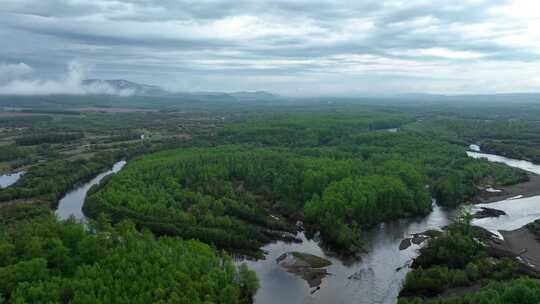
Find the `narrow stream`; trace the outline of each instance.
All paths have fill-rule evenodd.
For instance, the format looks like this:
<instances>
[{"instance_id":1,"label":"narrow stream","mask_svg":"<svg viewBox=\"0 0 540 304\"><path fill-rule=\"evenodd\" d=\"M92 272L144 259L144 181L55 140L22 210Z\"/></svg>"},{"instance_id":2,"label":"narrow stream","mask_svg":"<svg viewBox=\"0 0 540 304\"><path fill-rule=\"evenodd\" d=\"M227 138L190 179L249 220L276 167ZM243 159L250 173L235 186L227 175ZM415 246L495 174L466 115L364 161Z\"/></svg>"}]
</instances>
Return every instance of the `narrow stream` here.
<instances>
[{"instance_id":1,"label":"narrow stream","mask_svg":"<svg viewBox=\"0 0 540 304\"><path fill-rule=\"evenodd\" d=\"M124 159L114 164L111 169L98 175L88 182L74 189L69 192L62 198L59 200L58 207L55 213L61 219L65 220L72 216L78 220L83 220L85 219L84 215L82 211L82 207L86 197L87 192L92 186L98 184L106 176L111 174L116 173L122 169L126 163Z\"/></svg>"},{"instance_id":2,"label":"narrow stream","mask_svg":"<svg viewBox=\"0 0 540 304\"><path fill-rule=\"evenodd\" d=\"M300 232L298 236L304 241L300 243L287 243L280 241L269 244L262 248L269 253L265 260L245 262L258 274L261 286L255 297L255 304L292 303L290 304L317 303L396 303L404 278L410 269L409 265L417 255L419 246L414 245L400 252L399 247L401 240L414 234L431 229L439 229L448 224L451 218L458 214L459 210L448 210L439 206L434 203L432 212L427 217L416 219L405 219L381 224L376 228L364 233L363 237L368 241L367 250L358 262L343 261L326 254L315 240L309 240ZM485 227L491 231L515 229L540 217L540 196L521 199L507 200L490 204L491 207L503 210L509 215L498 218L488 218L475 220L473 224ZM299 277L284 271L275 261L280 255L290 251L298 251L314 254L330 260L333 264L328 267L329 276L323 279L320 290L313 293L306 282ZM490 161L504 163L510 166L540 174L540 167L529 162L505 158L500 156L475 152L466 152L472 158L486 158Z\"/></svg>"},{"instance_id":3,"label":"narrow stream","mask_svg":"<svg viewBox=\"0 0 540 304\"><path fill-rule=\"evenodd\" d=\"M0 175L0 188L4 188L8 187L12 185L19 180L21 176L26 172L23 171L19 171L21 172L17 172L8 174Z\"/></svg>"}]
</instances>

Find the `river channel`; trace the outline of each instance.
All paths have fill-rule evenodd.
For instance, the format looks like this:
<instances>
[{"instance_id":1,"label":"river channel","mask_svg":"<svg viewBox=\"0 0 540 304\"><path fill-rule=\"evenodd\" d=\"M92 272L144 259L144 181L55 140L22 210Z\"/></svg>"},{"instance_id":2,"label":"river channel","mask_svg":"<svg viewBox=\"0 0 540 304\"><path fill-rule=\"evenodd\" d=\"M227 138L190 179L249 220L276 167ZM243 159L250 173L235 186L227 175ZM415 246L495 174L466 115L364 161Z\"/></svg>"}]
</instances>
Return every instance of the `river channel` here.
<instances>
[{"instance_id":1,"label":"river channel","mask_svg":"<svg viewBox=\"0 0 540 304\"><path fill-rule=\"evenodd\" d=\"M263 261L245 261L258 275L261 285L255 297L255 304L265 304L286 303L290 304L319 303L390 303L395 304L404 279L410 269L409 265L418 253L419 245L412 245L403 251L399 249L400 242L416 233L420 233L430 229L439 229L447 224L459 211L444 208L433 202L433 211L425 217L403 219L379 224L376 228L364 232L363 237L367 243L365 252L360 259L349 261L340 259L324 251L316 239L307 239L302 231L296 236L301 239L302 243L289 243L280 241L269 244L262 248L268 253ZM511 199L489 204L490 207L506 211L507 217L477 219L473 223L492 231L516 229L540 217L540 196L534 197ZM327 268L330 275L323 279L319 290L314 290L301 278L285 271L275 261L282 254L291 251L305 252L323 257L331 261L332 265ZM60 201L56 213L62 220L72 216L80 220L84 220L82 208L87 192L93 185L97 184L106 176L120 171L127 162L119 161L109 170L100 174L88 182L67 193ZM496 155L467 151L468 156L475 158L484 158L494 162L499 162L531 172L540 174L540 166L524 161L510 159ZM475 209L482 205L471 208Z\"/></svg>"},{"instance_id":2,"label":"river channel","mask_svg":"<svg viewBox=\"0 0 540 304\"><path fill-rule=\"evenodd\" d=\"M415 233L419 233L431 229L439 229L447 224L459 211L442 208L434 202L432 212L424 218L406 219L384 223L373 229L364 233L363 238L367 240L366 251L359 261L343 261L326 253L315 240L307 240L302 233L298 233L303 243L288 243L280 241L266 245L263 249L268 252L265 260L246 262L256 272L261 282L261 287L256 294L255 304L288 303L292 304L315 303L396 303L398 295L405 277L410 270L409 264L417 256L419 246L414 244L405 250L399 250L399 242ZM490 207L503 210L509 215L498 218L488 218L475 220L473 224L481 226L492 231L516 229L540 217L540 196L518 199L506 200L490 204ZM333 264L328 267L329 276L323 279L320 290L312 290L303 279L285 271L276 263L276 259L282 254L291 251L298 251L314 254L330 260ZM487 159L494 162L499 162L531 172L540 174L540 166L524 161L511 159L495 155L476 152L466 152L470 157Z\"/></svg>"},{"instance_id":3,"label":"river channel","mask_svg":"<svg viewBox=\"0 0 540 304\"><path fill-rule=\"evenodd\" d=\"M122 169L126 163L125 159L115 163L111 169L102 173L98 175L88 182L72 190L62 197L58 203L57 211L55 212L58 217L64 220L72 216L78 220L84 220L85 218L82 209L88 190L94 185L98 184L104 177L111 174L116 173Z\"/></svg>"},{"instance_id":4,"label":"river channel","mask_svg":"<svg viewBox=\"0 0 540 304\"><path fill-rule=\"evenodd\" d=\"M25 172L23 171L13 173L0 175L0 188L4 188L8 187L12 185L20 179Z\"/></svg>"}]
</instances>

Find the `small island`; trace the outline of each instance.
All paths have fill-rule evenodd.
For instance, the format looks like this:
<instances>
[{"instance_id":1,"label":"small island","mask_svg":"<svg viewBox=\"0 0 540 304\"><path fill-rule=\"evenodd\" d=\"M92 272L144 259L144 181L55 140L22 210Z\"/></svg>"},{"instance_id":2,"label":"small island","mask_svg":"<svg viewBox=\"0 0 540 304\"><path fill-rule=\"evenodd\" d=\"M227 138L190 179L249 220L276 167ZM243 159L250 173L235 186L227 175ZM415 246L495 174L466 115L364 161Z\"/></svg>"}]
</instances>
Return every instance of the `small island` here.
<instances>
[{"instance_id":1,"label":"small island","mask_svg":"<svg viewBox=\"0 0 540 304\"><path fill-rule=\"evenodd\" d=\"M296 251L283 254L277 258L276 262L288 272L299 276L306 280L311 288L318 288L322 282L322 279L329 274L325 268L333 264L328 260L308 253L296 252Z\"/></svg>"}]
</instances>

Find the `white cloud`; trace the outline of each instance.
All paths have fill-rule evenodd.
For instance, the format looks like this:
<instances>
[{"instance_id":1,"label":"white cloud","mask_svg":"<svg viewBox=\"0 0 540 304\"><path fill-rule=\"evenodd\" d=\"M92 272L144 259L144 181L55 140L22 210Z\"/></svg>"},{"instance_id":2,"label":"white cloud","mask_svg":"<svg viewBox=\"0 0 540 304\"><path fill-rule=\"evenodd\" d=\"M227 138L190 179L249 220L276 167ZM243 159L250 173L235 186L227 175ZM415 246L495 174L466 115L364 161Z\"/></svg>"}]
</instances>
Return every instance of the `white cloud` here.
<instances>
[{"instance_id":1,"label":"white cloud","mask_svg":"<svg viewBox=\"0 0 540 304\"><path fill-rule=\"evenodd\" d=\"M39 95L62 94L104 94L127 95L131 95L132 92L128 90L119 91L104 83L89 85L82 85L85 75L85 67L77 62L70 62L66 75L56 80L46 80L27 77L23 79L19 76L26 75L33 69L24 63L16 65L17 68L7 65L0 66L0 74L3 70L18 71L24 70L26 72L12 75L16 76L0 86L0 94L7 95Z\"/></svg>"},{"instance_id":2,"label":"white cloud","mask_svg":"<svg viewBox=\"0 0 540 304\"><path fill-rule=\"evenodd\" d=\"M446 58L451 59L474 59L484 57L485 55L480 53L469 51L457 51L444 48L429 48L427 49L421 49L417 50L418 54L424 56L430 56Z\"/></svg>"},{"instance_id":3,"label":"white cloud","mask_svg":"<svg viewBox=\"0 0 540 304\"><path fill-rule=\"evenodd\" d=\"M529 66L537 67L540 60L540 3L528 0L496 1L492 0L434 1L427 0L393 1L387 0L341 1L335 0L282 0L278 1L248 0L229 1L225 0L201 1L177 0L49 0L7 0L0 15L0 41L10 41L0 49L0 60L32 63L32 68L23 64L0 67L0 92L58 92L87 93L89 89L81 86L75 72L47 79L32 72L33 68L41 75L58 75L65 63L77 58L94 66L92 78L123 78L144 83L156 83L176 90L243 90L270 88L278 92L297 91L294 84L299 84L301 92L315 92L316 85L329 90L355 91L359 88L359 78L367 91L408 90L471 92L485 90L532 90L540 73ZM90 89L97 92L108 91L106 87ZM512 69L525 69L527 73L516 72Z\"/></svg>"}]
</instances>

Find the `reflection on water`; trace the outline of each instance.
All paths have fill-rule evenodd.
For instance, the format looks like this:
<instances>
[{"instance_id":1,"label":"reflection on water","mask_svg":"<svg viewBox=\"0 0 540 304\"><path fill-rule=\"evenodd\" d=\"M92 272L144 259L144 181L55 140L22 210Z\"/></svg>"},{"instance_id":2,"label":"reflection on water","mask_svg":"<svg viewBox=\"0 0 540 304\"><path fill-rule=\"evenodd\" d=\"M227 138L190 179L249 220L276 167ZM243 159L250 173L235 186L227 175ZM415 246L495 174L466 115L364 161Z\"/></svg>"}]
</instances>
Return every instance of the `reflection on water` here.
<instances>
[{"instance_id":1,"label":"reflection on water","mask_svg":"<svg viewBox=\"0 0 540 304\"><path fill-rule=\"evenodd\" d=\"M110 174L115 173L121 170L126 163L127 162L123 160L118 162L113 165L112 169L102 173L93 178L92 180L77 188L69 192L59 201L58 206L56 213L58 217L64 220L69 218L71 216L75 217L77 220L81 220L85 218L82 211L82 207L86 196L87 191L94 185L98 184L104 177Z\"/></svg>"},{"instance_id":2,"label":"reflection on water","mask_svg":"<svg viewBox=\"0 0 540 304\"><path fill-rule=\"evenodd\" d=\"M481 204L474 207L473 212L482 207L486 207L498 209L504 211L507 215L502 216L495 218L474 219L473 224L483 227L496 234L501 236L498 230L515 230L535 220L540 218L540 196L521 198L518 197L488 204ZM467 152L468 155L475 158L485 158L491 161L504 163L509 166L519 168L533 173L540 174L540 166L527 161L511 159L496 155L472 152Z\"/></svg>"},{"instance_id":3,"label":"reflection on water","mask_svg":"<svg viewBox=\"0 0 540 304\"><path fill-rule=\"evenodd\" d=\"M12 185L19 180L21 176L26 172L23 171L18 172L9 174L0 175L0 188L4 188L8 187Z\"/></svg>"},{"instance_id":4,"label":"reflection on water","mask_svg":"<svg viewBox=\"0 0 540 304\"><path fill-rule=\"evenodd\" d=\"M303 240L302 244L294 243L275 242L262 248L268 252L266 259L261 261L247 261L248 265L256 271L261 283L261 287L257 293L255 299L255 304L293 303L395 303L403 280L408 270L408 265L417 254L418 246L414 245L403 251L399 251L399 245L402 239L416 233L438 228L447 224L449 215L446 210L434 204L434 211L426 217L417 219L405 219L381 224L376 228L366 232L363 237L368 241L365 252L359 261L346 263L332 256L327 256L315 241L306 239L303 233L298 234ZM307 283L300 278L281 269L275 260L282 254L290 251L301 251L321 256L330 260L333 264L327 268L330 275L326 277L321 285L321 289L312 294Z\"/></svg>"},{"instance_id":5,"label":"reflection on water","mask_svg":"<svg viewBox=\"0 0 540 304\"><path fill-rule=\"evenodd\" d=\"M409 265L417 255L419 246L414 245L400 252L399 247L400 241L414 233L424 232L429 229L438 229L448 224L450 218L454 217L459 211L444 209L434 204L433 212L424 218L414 220L406 219L381 224L376 228L364 233L363 238L367 240L366 252L359 261L347 264L332 256L327 256L315 241L306 239L302 233L298 234L303 240L301 244L293 243L275 242L262 248L269 253L264 261L247 261L250 267L256 271L261 283L261 287L255 297L255 304L288 303L294 304L307 303L395 303L406 274L410 269ZM300 278L281 269L275 260L282 254L291 251L301 251L321 256L330 260L334 264L327 268L331 275L322 280L321 289L312 294L307 283ZM540 196L521 199L507 200L490 204L489 207L503 210L509 215L496 218L475 219L474 224L484 227L492 231L516 229L540 217ZM526 161L514 160L500 156L468 151L468 156L475 158L486 158L490 161L503 163L532 172L540 174L540 167Z\"/></svg>"},{"instance_id":6,"label":"reflection on water","mask_svg":"<svg viewBox=\"0 0 540 304\"><path fill-rule=\"evenodd\" d=\"M528 161L512 159L501 156L490 154L475 152L467 151L467 156L474 158L484 158L492 162L496 162L503 163L511 167L517 168L537 174L540 174L540 166L534 164Z\"/></svg>"},{"instance_id":7,"label":"reflection on water","mask_svg":"<svg viewBox=\"0 0 540 304\"><path fill-rule=\"evenodd\" d=\"M540 218L540 196L535 196L533 197L500 201L495 203L478 205L475 209L481 207L486 207L498 209L507 213L505 215L495 218L491 218L475 219L472 224L480 226L500 236L497 230L515 230L535 220Z\"/></svg>"},{"instance_id":8,"label":"reflection on water","mask_svg":"<svg viewBox=\"0 0 540 304\"><path fill-rule=\"evenodd\" d=\"M473 223L476 225L481 226L497 234L497 230L512 230L517 229L528 223L540 218L540 196L522 198L518 197L489 204L482 204L476 206L474 211L480 207L489 207L505 211L508 215L495 218L476 219ZM470 157L477 158L485 158L490 161L504 163L509 166L517 168L534 173L540 174L540 166L532 163L528 161L512 159L496 155L476 152L466 152Z\"/></svg>"}]
</instances>

